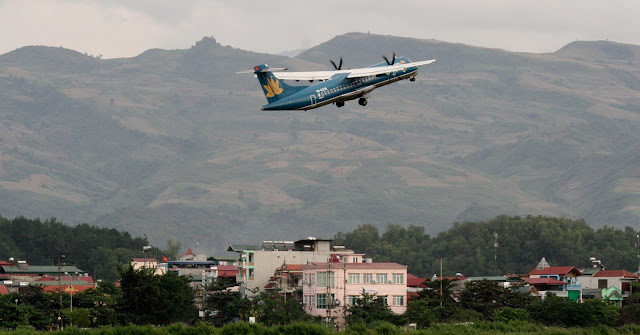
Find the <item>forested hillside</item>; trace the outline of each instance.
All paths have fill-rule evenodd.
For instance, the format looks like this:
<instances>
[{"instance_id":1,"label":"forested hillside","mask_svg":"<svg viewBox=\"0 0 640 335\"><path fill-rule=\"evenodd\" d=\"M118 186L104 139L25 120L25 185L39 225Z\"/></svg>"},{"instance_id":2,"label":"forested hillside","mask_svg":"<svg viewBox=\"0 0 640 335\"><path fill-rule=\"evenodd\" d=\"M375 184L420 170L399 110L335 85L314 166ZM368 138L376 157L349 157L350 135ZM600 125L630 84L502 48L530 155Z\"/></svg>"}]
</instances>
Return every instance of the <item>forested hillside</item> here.
<instances>
[{"instance_id":1,"label":"forested hillside","mask_svg":"<svg viewBox=\"0 0 640 335\"><path fill-rule=\"evenodd\" d=\"M619 229L609 227L593 228L587 225L584 220L574 220L563 218L539 216L529 216L523 217L502 215L490 220L481 222L456 222L452 228L433 237L426 233L424 227L390 225L382 235L374 225L363 225L348 233L340 233L335 236L335 243L365 254L378 262L390 261L408 265L409 272L419 276L431 277L435 273L440 275L440 259L443 258L444 276L454 276L458 271L467 276L517 274L529 273L544 256L552 266L590 267L589 257L596 257L609 269L623 269L634 272L638 270L637 231L630 227ZM498 249L494 248L494 233L498 234ZM497 250L497 272L494 257Z\"/></svg>"},{"instance_id":2,"label":"forested hillside","mask_svg":"<svg viewBox=\"0 0 640 335\"><path fill-rule=\"evenodd\" d=\"M338 36L293 58L250 52L219 44L208 36L186 50L149 50L136 57L106 60L58 47L27 46L0 56L0 213L5 216L54 217L72 225L86 223L146 236L157 246L171 238L219 252L232 243L256 243L262 240L293 240L310 236L326 237L370 224L381 229L391 224L422 227L430 235L447 230L454 221L482 221L500 214L561 216L584 220L588 226L639 227L640 219L640 47L612 42L573 42L552 55L519 53L430 40L354 33ZM328 59L344 56L344 68L364 67L381 61L379 55L394 52L415 60L436 58L438 62L422 68L416 82L403 81L374 91L366 108L351 103L340 109L330 106L307 112L260 111L266 100L255 77L234 74L258 64L301 70L329 69Z\"/></svg>"},{"instance_id":3,"label":"forested hillside","mask_svg":"<svg viewBox=\"0 0 640 335\"><path fill-rule=\"evenodd\" d=\"M144 257L142 250L148 243L147 238L133 237L127 232L122 232L108 228L100 228L86 224L82 224L72 227L52 218L42 221L38 219L29 219L21 216L11 220L0 217L0 259L5 260L12 257L16 260L23 260L32 265L57 265L59 260L63 263L76 266L98 279L115 281L118 277L116 266L130 263L132 257ZM155 247L146 253L146 257L156 257L164 255Z\"/></svg>"}]
</instances>

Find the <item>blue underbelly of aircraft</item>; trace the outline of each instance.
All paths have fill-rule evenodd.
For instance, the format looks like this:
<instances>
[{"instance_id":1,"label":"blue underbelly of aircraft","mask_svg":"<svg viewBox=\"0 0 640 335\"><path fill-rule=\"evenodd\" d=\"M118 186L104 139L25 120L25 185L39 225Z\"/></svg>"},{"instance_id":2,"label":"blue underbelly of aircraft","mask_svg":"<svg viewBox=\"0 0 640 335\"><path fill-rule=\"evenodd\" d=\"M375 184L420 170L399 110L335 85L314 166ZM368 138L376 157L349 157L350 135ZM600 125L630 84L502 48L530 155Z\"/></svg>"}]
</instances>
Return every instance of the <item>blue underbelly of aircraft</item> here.
<instances>
[{"instance_id":1,"label":"blue underbelly of aircraft","mask_svg":"<svg viewBox=\"0 0 640 335\"><path fill-rule=\"evenodd\" d=\"M414 67L400 73L380 76L373 76L354 79L342 79L338 81L332 79L312 85L283 98L279 100L263 106L261 110L307 110L319 107L336 102L357 99L365 95L374 89L397 81L415 76L418 68Z\"/></svg>"}]
</instances>

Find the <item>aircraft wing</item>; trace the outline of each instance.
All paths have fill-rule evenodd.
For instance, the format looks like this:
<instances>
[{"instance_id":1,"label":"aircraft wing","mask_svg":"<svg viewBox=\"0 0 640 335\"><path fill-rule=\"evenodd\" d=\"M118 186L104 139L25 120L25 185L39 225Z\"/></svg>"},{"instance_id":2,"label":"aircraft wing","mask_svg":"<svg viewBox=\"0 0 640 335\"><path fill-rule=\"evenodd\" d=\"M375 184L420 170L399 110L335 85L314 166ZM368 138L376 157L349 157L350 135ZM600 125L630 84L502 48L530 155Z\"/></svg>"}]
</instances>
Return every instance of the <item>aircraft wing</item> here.
<instances>
[{"instance_id":1,"label":"aircraft wing","mask_svg":"<svg viewBox=\"0 0 640 335\"><path fill-rule=\"evenodd\" d=\"M430 64L436 61L435 58L431 60L399 64L353 69L344 70L322 71L300 72L273 72L273 75L282 80L328 80L336 74L348 74L346 78L357 78L389 73L397 71L403 71L408 68L421 66Z\"/></svg>"}]
</instances>

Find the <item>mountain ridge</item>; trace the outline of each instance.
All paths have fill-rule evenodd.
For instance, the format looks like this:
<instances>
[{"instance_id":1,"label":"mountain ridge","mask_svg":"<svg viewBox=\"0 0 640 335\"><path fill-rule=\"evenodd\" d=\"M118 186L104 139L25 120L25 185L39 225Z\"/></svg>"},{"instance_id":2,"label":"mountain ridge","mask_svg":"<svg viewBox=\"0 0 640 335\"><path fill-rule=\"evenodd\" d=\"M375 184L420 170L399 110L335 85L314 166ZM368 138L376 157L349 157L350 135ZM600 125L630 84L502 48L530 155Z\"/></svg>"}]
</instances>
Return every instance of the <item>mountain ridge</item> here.
<instances>
[{"instance_id":1,"label":"mountain ridge","mask_svg":"<svg viewBox=\"0 0 640 335\"><path fill-rule=\"evenodd\" d=\"M147 235L155 245L172 236L221 251L229 243L254 242L259 239L294 239L307 233L331 238L335 232L352 230L360 224L372 223L382 228L391 223L420 224L433 233L445 230L455 219L487 220L498 214L540 214L585 218L592 226L612 225L618 227L640 223L638 155L639 96L635 87L640 71L633 58L586 57L582 50L602 50L601 42L565 46L553 54L527 54L421 39L351 33L335 37L292 58L251 52L221 45L212 37L205 37L188 50L148 50L135 57L104 60L61 48L25 49L25 59L18 50L0 56L0 193L6 201L0 207L0 214L54 217L73 223L85 222ZM439 61L422 69L415 83L404 82L374 91L368 108L348 105L338 110L330 106L316 112L262 112L258 107L266 102L254 78L234 74L261 62L293 69L329 69L328 59L344 56L346 68L379 63L379 55L395 51L416 60L435 58ZM604 41L605 50L616 50L617 44Z\"/></svg>"}]
</instances>

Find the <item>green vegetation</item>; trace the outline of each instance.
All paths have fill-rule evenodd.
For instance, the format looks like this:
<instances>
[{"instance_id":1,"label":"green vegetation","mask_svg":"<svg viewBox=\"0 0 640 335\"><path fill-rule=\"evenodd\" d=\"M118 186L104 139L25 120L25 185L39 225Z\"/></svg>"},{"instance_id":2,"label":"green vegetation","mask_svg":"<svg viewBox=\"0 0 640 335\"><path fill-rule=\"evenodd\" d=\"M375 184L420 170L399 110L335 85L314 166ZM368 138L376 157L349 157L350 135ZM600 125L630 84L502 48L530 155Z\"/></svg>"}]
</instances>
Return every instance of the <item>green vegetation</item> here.
<instances>
[{"instance_id":1,"label":"green vegetation","mask_svg":"<svg viewBox=\"0 0 640 335\"><path fill-rule=\"evenodd\" d=\"M629 226L622 230L609 227L595 229L587 225L585 221L543 216L530 216L524 217L502 215L490 220L481 222L455 222L450 229L433 237L426 233L424 227L412 226L389 225L382 235L374 225L361 225L351 233L336 233L334 243L364 254L378 262L396 262L408 266L409 272L419 276L427 277L440 272L440 259L443 259L445 276L452 276L459 272L467 276L500 275L507 273L523 274L532 270L543 256L554 266L589 267L589 257L597 257L610 269L622 269L633 270L637 268L636 236L639 232ZM494 233L498 234L499 248L494 249ZM497 251L497 265L493 260Z\"/></svg>"},{"instance_id":2,"label":"green vegetation","mask_svg":"<svg viewBox=\"0 0 640 335\"><path fill-rule=\"evenodd\" d=\"M90 274L97 279L102 279L112 281L118 279L117 265L129 264L133 257L143 257L142 247L148 245L148 240L139 237L133 238L129 233L107 228L100 228L86 224L82 224L72 227L66 225L54 218L50 218L44 221L37 219L30 219L20 216L12 220L0 217L0 259L5 260L11 257L17 260L24 260L33 265L55 265L59 262L74 265ZM152 248L146 256L176 256L172 254L161 253L157 248ZM175 243L169 240L169 252L175 253Z\"/></svg>"}]
</instances>

